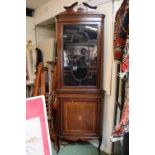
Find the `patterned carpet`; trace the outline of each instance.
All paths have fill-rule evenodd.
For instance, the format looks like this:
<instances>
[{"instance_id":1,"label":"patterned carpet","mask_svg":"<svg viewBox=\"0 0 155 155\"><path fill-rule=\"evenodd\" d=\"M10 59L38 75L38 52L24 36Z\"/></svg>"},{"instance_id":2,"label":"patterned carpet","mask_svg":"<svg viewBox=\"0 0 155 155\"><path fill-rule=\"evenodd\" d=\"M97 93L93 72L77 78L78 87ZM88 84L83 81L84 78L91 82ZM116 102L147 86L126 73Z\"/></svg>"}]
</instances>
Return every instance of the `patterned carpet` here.
<instances>
[{"instance_id":1,"label":"patterned carpet","mask_svg":"<svg viewBox=\"0 0 155 155\"><path fill-rule=\"evenodd\" d=\"M52 155L54 155L109 155L103 152L101 152L99 153L98 149L91 145L90 143L86 142L75 142L73 143L67 143L63 145L61 145L60 150L58 153L58 154L56 152L54 148L53 147L53 143L51 144L52 146Z\"/></svg>"}]
</instances>

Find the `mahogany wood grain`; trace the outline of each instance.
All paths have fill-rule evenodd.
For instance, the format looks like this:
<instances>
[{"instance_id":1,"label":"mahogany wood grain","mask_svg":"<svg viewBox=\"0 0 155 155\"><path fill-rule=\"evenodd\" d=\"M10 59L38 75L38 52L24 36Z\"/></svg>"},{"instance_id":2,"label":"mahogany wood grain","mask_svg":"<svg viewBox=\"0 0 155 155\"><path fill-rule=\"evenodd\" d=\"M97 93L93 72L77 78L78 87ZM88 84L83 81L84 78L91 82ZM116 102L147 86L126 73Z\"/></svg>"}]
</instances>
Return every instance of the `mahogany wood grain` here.
<instances>
[{"instance_id":1,"label":"mahogany wood grain","mask_svg":"<svg viewBox=\"0 0 155 155\"><path fill-rule=\"evenodd\" d=\"M46 91L46 70L43 66L43 68L41 72L41 95L45 95Z\"/></svg>"},{"instance_id":2,"label":"mahogany wood grain","mask_svg":"<svg viewBox=\"0 0 155 155\"><path fill-rule=\"evenodd\" d=\"M43 63L41 63L38 65L37 72L37 73L34 86L33 95L33 96L37 96L38 95L38 91L40 87L41 76L39 75L41 75L41 71L43 67Z\"/></svg>"},{"instance_id":3,"label":"mahogany wood grain","mask_svg":"<svg viewBox=\"0 0 155 155\"><path fill-rule=\"evenodd\" d=\"M95 132L96 130L96 119L97 107L96 103L95 103L91 101L85 101L69 100L65 100L63 104L64 116L63 122L64 128L64 132L73 132L78 133L91 132Z\"/></svg>"}]
</instances>

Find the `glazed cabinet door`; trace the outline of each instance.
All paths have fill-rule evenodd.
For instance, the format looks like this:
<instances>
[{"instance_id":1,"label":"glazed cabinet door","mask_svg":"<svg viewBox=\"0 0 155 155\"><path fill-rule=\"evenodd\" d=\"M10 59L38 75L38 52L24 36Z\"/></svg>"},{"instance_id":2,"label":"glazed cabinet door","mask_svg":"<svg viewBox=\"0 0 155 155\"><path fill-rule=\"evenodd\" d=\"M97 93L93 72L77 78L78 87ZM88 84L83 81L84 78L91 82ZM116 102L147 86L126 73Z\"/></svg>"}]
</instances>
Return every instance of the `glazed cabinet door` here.
<instances>
[{"instance_id":1,"label":"glazed cabinet door","mask_svg":"<svg viewBox=\"0 0 155 155\"><path fill-rule=\"evenodd\" d=\"M93 23L89 22L90 23L84 22L71 24L69 23L63 23L59 24L59 31L61 32L61 36L59 32L59 38L61 38L59 42L59 51L61 51L59 54L60 61L61 63L59 67L60 67L60 72L61 80L60 78L61 83L60 84L61 89L71 89L76 87L76 89L84 88L89 89L97 89L99 88L100 80L100 70L101 60L100 62L101 54L100 50L101 30L101 26L100 22Z\"/></svg>"},{"instance_id":2,"label":"glazed cabinet door","mask_svg":"<svg viewBox=\"0 0 155 155\"><path fill-rule=\"evenodd\" d=\"M99 127L100 103L98 99L82 99L84 100L78 99L64 99L62 102L63 119L62 120L62 130L63 136L68 135L73 136L96 136L98 135Z\"/></svg>"}]
</instances>

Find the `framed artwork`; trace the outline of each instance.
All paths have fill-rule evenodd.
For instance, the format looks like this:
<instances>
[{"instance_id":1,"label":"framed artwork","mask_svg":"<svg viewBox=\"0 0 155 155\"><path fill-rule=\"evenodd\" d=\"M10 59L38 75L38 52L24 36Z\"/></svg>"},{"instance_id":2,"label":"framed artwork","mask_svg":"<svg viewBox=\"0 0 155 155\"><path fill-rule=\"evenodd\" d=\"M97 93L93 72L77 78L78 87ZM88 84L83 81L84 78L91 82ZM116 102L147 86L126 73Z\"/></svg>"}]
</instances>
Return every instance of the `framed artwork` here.
<instances>
[{"instance_id":1,"label":"framed artwork","mask_svg":"<svg viewBox=\"0 0 155 155\"><path fill-rule=\"evenodd\" d=\"M48 127L46 109L45 100L44 96L36 96L38 97L27 98L26 101L26 155L52 155L50 139Z\"/></svg>"}]
</instances>

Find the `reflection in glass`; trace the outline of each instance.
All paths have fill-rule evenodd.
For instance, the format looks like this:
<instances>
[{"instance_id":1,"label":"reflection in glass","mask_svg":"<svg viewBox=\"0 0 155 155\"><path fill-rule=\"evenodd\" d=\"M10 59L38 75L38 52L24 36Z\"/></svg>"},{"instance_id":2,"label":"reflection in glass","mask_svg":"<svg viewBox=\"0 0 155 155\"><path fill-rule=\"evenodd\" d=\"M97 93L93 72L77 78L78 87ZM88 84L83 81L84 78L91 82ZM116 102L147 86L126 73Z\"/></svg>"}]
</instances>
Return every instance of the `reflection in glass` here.
<instances>
[{"instance_id":1,"label":"reflection in glass","mask_svg":"<svg viewBox=\"0 0 155 155\"><path fill-rule=\"evenodd\" d=\"M96 86L97 74L97 36L98 26L96 25L64 25L63 29L64 35L63 33L64 53L64 86Z\"/></svg>"}]
</instances>

